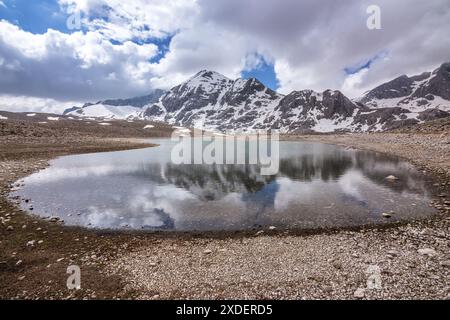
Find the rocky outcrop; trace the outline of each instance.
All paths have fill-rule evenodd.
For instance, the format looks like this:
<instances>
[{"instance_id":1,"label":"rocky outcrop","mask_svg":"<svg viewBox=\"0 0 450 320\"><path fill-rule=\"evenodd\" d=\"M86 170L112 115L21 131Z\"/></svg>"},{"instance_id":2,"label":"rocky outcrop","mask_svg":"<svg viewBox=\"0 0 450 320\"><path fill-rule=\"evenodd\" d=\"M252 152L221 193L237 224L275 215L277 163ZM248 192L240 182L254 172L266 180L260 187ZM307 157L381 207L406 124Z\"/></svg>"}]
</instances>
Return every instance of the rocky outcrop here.
<instances>
[{"instance_id":1,"label":"rocky outcrop","mask_svg":"<svg viewBox=\"0 0 450 320\"><path fill-rule=\"evenodd\" d=\"M365 94L359 101L362 103L374 108L395 107L400 107L415 112L419 112L431 109L439 109L445 111L450 111L450 63L444 63L437 69L432 72L426 72L416 76L410 77L404 75L391 81L379 86Z\"/></svg>"},{"instance_id":2,"label":"rocky outcrop","mask_svg":"<svg viewBox=\"0 0 450 320\"><path fill-rule=\"evenodd\" d=\"M94 104L87 104L81 108L70 108L65 114L83 116L100 116L112 118L134 118L165 122L176 126L194 127L225 132L251 131L276 129L283 133L324 132L358 132L390 130L450 116L450 63L446 63L436 70L411 77L405 75L381 85L370 91L357 101L352 101L339 91L327 90L321 93L310 90L295 91L287 95L280 94L270 89L256 79L242 79L232 80L214 71L203 70L183 83L166 92L159 90L146 97L121 100L108 100Z\"/></svg>"}]
</instances>

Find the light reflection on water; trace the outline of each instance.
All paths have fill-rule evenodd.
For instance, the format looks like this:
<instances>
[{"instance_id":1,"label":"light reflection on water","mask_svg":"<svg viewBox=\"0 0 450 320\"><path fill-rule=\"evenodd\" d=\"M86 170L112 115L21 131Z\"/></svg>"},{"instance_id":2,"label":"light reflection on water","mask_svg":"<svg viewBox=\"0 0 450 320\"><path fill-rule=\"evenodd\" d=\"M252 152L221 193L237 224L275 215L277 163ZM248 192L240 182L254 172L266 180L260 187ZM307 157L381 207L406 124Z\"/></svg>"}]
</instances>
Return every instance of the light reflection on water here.
<instances>
[{"instance_id":1,"label":"light reflection on water","mask_svg":"<svg viewBox=\"0 0 450 320\"><path fill-rule=\"evenodd\" d=\"M173 165L170 161L170 153L173 143L169 140L159 140L161 147L118 152L68 156L53 160L50 167L24 179L25 186L15 194L30 200L34 208L33 213L43 216L59 216L69 225L78 225L99 228L121 228L188 231L241 230L258 227L273 226L281 228L307 228L352 226L387 222L382 216L383 212L396 211L391 221L430 216L434 211L428 205L428 194L423 179L410 164L395 158L371 152L350 150L331 145L295 142L280 142L280 173L275 176L261 176L258 166L242 165ZM384 179L389 175L396 175L400 180L393 182ZM30 204L23 203L25 209Z\"/></svg>"}]
</instances>

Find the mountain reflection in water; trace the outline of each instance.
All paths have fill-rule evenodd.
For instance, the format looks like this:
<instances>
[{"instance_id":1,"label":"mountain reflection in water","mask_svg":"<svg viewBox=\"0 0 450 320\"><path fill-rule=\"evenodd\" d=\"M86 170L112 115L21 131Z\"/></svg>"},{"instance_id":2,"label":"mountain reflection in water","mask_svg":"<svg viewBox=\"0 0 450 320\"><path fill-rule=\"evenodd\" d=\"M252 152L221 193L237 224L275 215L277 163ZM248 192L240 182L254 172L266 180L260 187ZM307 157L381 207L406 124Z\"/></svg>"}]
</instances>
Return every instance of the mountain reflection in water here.
<instances>
[{"instance_id":1,"label":"mountain reflection in water","mask_svg":"<svg viewBox=\"0 0 450 320\"><path fill-rule=\"evenodd\" d=\"M397 158L371 152L352 150L330 145L295 142L280 142L280 172L274 176L261 176L259 167L255 165L173 165L170 160L170 151L173 144L170 140L160 140L161 147L138 150L63 157L52 161L50 167L25 179L25 187L16 193L25 199L31 199L35 212L43 216L61 216L68 225L79 225L100 228L131 228L136 229L197 231L208 230L243 230L256 227L275 226L282 228L310 228L352 226L386 222L381 213L393 210L397 212L391 221L395 221L428 216L435 212L428 205L428 192L422 176L409 164ZM391 174L401 179L393 182L385 178Z\"/></svg>"}]
</instances>

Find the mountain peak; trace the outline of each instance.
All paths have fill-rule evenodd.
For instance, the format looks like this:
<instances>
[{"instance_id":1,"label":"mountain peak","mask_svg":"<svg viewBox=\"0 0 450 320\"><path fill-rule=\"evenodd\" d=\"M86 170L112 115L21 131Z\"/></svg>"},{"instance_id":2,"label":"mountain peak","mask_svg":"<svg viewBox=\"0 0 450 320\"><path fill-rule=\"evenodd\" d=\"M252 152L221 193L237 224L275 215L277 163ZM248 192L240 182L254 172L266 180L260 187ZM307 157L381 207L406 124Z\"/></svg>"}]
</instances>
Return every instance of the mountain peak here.
<instances>
[{"instance_id":1,"label":"mountain peak","mask_svg":"<svg viewBox=\"0 0 450 320\"><path fill-rule=\"evenodd\" d=\"M364 98L356 103L350 100L340 90L327 90L320 92L309 90L295 91L287 95L282 95L270 89L254 77L232 80L215 71L205 69L200 71L191 78L161 95L157 101L149 104L149 97L109 101L78 109L70 109L67 113L82 116L105 115L109 118L135 118L165 122L176 125L223 131L279 130L283 132L322 132L345 131L379 131L443 117L450 115L445 110L450 109L450 63L445 63L433 73L427 72L411 77L404 75L379 86L365 94ZM129 106L140 106L145 103L146 109L129 108ZM428 111L438 107L443 111Z\"/></svg>"},{"instance_id":2,"label":"mountain peak","mask_svg":"<svg viewBox=\"0 0 450 320\"><path fill-rule=\"evenodd\" d=\"M195 79L202 78L202 79L215 80L219 79L220 80L231 80L222 74L218 72L211 70L209 70L205 69L200 71L196 74L190 79L188 81Z\"/></svg>"},{"instance_id":3,"label":"mountain peak","mask_svg":"<svg viewBox=\"0 0 450 320\"><path fill-rule=\"evenodd\" d=\"M370 107L382 108L387 107L401 107L413 111L423 111L427 109L440 108L443 110L450 110L450 104L447 100L450 100L450 63L446 62L432 72L424 72L421 74L409 77L405 75L383 84L368 92L364 96L360 101L366 104Z\"/></svg>"}]
</instances>

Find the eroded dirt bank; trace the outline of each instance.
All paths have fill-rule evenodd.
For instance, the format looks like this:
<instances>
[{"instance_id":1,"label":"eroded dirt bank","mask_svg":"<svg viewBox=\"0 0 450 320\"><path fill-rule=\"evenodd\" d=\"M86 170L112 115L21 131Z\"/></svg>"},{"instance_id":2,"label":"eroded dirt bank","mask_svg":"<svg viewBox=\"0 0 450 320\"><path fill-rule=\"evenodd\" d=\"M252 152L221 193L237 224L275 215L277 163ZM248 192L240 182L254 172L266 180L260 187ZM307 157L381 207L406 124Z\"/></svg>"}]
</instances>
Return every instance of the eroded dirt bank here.
<instances>
[{"instance_id":1,"label":"eroded dirt bank","mask_svg":"<svg viewBox=\"0 0 450 320\"><path fill-rule=\"evenodd\" d=\"M6 199L11 183L45 166L49 159L62 154L114 150L144 146L139 143L126 140L107 140L94 138L76 140L57 137L53 140L41 139L24 144L11 140L1 143L0 186L0 298L98 298L146 298L150 299L187 298L225 298L350 299L373 298L404 299L448 299L450 292L450 275L449 154L449 136L446 132L437 134L379 134L369 135L288 137L292 139L303 139L340 144L396 154L411 160L425 170L431 170L436 176L436 203L443 212L440 216L425 222L417 222L387 229L369 229L358 231L343 231L305 236L266 230L257 234L210 237L190 235L167 236L159 234L94 232L82 229L65 227L26 215ZM75 292L66 289L66 268L73 264L80 265L82 274L82 290ZM379 268L382 284L382 290L363 290L373 267Z\"/></svg>"}]
</instances>

